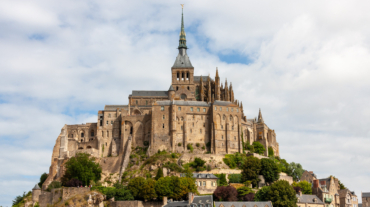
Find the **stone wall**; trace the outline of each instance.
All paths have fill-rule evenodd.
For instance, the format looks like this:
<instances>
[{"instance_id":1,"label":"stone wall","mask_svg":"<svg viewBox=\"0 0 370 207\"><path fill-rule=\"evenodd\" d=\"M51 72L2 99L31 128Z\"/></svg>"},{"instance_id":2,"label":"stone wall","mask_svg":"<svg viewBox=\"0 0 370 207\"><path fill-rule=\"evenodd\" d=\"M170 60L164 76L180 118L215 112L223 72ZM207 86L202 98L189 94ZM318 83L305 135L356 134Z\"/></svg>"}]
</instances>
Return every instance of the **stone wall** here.
<instances>
[{"instance_id":1,"label":"stone wall","mask_svg":"<svg viewBox=\"0 0 370 207\"><path fill-rule=\"evenodd\" d=\"M51 204L57 203L58 202L62 200L63 190L63 188L58 188L56 189L52 189L51 191L51 195L52 199Z\"/></svg>"},{"instance_id":2,"label":"stone wall","mask_svg":"<svg viewBox=\"0 0 370 207\"><path fill-rule=\"evenodd\" d=\"M47 205L52 203L52 193L50 193L52 192L42 191L40 196L39 197L39 203L40 207L47 207Z\"/></svg>"},{"instance_id":3,"label":"stone wall","mask_svg":"<svg viewBox=\"0 0 370 207\"><path fill-rule=\"evenodd\" d=\"M88 187L76 188L78 187L70 187L66 188L63 188L63 193L62 198L64 201L78 194L82 194L86 192L89 192L90 190L90 188Z\"/></svg>"},{"instance_id":4,"label":"stone wall","mask_svg":"<svg viewBox=\"0 0 370 207\"><path fill-rule=\"evenodd\" d=\"M293 183L293 177L289 176L285 173L280 173L279 176L280 174L279 180L283 180L288 181L290 185Z\"/></svg>"}]
</instances>

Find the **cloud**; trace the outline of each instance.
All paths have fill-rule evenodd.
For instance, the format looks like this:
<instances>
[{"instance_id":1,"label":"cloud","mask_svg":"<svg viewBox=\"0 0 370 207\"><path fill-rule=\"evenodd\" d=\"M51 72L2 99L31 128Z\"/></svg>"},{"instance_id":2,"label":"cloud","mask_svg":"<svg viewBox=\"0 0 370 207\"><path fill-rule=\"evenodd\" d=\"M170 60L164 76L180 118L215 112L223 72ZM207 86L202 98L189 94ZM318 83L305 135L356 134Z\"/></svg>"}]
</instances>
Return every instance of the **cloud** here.
<instances>
[{"instance_id":1,"label":"cloud","mask_svg":"<svg viewBox=\"0 0 370 207\"><path fill-rule=\"evenodd\" d=\"M370 172L366 167L370 162L366 146L369 146L369 91L370 29L366 26L370 18L366 1L311 1L299 2L286 0L278 2L264 1L241 1L231 2L217 1L185 2L185 25L187 33L188 53L194 66L196 75L214 75L217 66L222 80L232 81L236 99L243 101L244 111L248 118L256 116L260 107L267 125L276 131L282 157L288 160L301 163L305 169L314 171L320 178L332 175L337 176L347 187L358 192L368 190ZM97 111L103 109L105 104L126 104L131 90L167 90L170 84L170 69L177 54L178 36L180 24L180 7L178 2L168 1L111 1L107 2L91 1L65 1L61 4L41 1L1 1L0 6L0 78L0 136L2 140L0 162L3 167L0 171L0 189L7 188L6 197L0 197L0 203L10 204L10 200L24 191L31 189L42 173L48 171L52 148L63 124L75 124L95 121ZM225 62L222 57L229 55L232 60L233 54L238 61ZM246 61L237 62L245 56Z\"/></svg>"}]
</instances>

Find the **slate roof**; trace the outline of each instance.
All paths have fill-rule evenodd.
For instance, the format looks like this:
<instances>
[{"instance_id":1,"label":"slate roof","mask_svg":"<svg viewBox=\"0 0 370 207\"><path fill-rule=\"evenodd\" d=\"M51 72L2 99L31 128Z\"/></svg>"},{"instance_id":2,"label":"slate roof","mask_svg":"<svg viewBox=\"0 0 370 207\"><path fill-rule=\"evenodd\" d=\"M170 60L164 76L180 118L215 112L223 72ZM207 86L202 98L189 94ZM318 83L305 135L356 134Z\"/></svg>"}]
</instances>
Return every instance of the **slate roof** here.
<instances>
[{"instance_id":1,"label":"slate roof","mask_svg":"<svg viewBox=\"0 0 370 207\"><path fill-rule=\"evenodd\" d=\"M200 207L199 203L200 204L203 204L203 207L212 207L213 205L213 197L212 195L209 195L205 196L194 196L193 202L190 204L189 205L188 201L178 201L168 202L167 205L163 206L164 207L192 207L192 204L197 204L196 206ZM206 205L208 204L209 206Z\"/></svg>"},{"instance_id":2,"label":"slate roof","mask_svg":"<svg viewBox=\"0 0 370 207\"><path fill-rule=\"evenodd\" d=\"M129 106L127 105L105 105L104 110L107 111L116 110L118 108L126 108Z\"/></svg>"},{"instance_id":3,"label":"slate roof","mask_svg":"<svg viewBox=\"0 0 370 207\"><path fill-rule=\"evenodd\" d=\"M214 105L225 106L232 106L236 107L237 105L231 102L227 101L222 101L216 100L215 102L214 100Z\"/></svg>"},{"instance_id":4,"label":"slate roof","mask_svg":"<svg viewBox=\"0 0 370 207\"><path fill-rule=\"evenodd\" d=\"M157 105L165 106L166 105L170 105L174 104L172 105L189 106L199 106L210 107L211 105L210 103L199 101L189 101L175 100L173 101L167 100L163 101L156 101Z\"/></svg>"},{"instance_id":5,"label":"slate roof","mask_svg":"<svg viewBox=\"0 0 370 207\"><path fill-rule=\"evenodd\" d=\"M362 203L357 205L359 206L357 207L362 207Z\"/></svg>"},{"instance_id":6,"label":"slate roof","mask_svg":"<svg viewBox=\"0 0 370 207\"><path fill-rule=\"evenodd\" d=\"M177 57L176 58L174 65L173 64L172 68L194 68L191 63L189 58L186 52L186 50L183 52L186 54L182 55L181 56L180 51Z\"/></svg>"},{"instance_id":7,"label":"slate roof","mask_svg":"<svg viewBox=\"0 0 370 207\"><path fill-rule=\"evenodd\" d=\"M302 194L301 196L297 194L296 193L296 197L299 198L299 202L297 203L310 203L325 204L315 195L310 195ZM316 197L316 202L314 202L314 200Z\"/></svg>"},{"instance_id":8,"label":"slate roof","mask_svg":"<svg viewBox=\"0 0 370 207\"><path fill-rule=\"evenodd\" d=\"M146 97L150 96L159 97L168 97L168 91L134 91L133 89L131 96L136 97Z\"/></svg>"},{"instance_id":9,"label":"slate roof","mask_svg":"<svg viewBox=\"0 0 370 207\"><path fill-rule=\"evenodd\" d=\"M234 205L236 207L253 207L255 206L260 207L265 207L267 205L269 207L273 207L271 201L259 202L253 202L237 201L231 202L221 201L217 201L213 203L215 203L215 207L220 207L220 206L222 203L224 207L230 207Z\"/></svg>"},{"instance_id":10,"label":"slate roof","mask_svg":"<svg viewBox=\"0 0 370 207\"><path fill-rule=\"evenodd\" d=\"M169 90L170 91L175 91L172 85L170 85Z\"/></svg>"},{"instance_id":11,"label":"slate roof","mask_svg":"<svg viewBox=\"0 0 370 207\"><path fill-rule=\"evenodd\" d=\"M41 190L41 189L37 183L32 190Z\"/></svg>"},{"instance_id":12,"label":"slate roof","mask_svg":"<svg viewBox=\"0 0 370 207\"><path fill-rule=\"evenodd\" d=\"M194 82L200 82L200 78L201 76L193 76L194 80L193 78ZM207 82L208 76L202 76L202 77L203 82ZM213 81L212 77L211 79L210 77L211 81Z\"/></svg>"},{"instance_id":13,"label":"slate roof","mask_svg":"<svg viewBox=\"0 0 370 207\"><path fill-rule=\"evenodd\" d=\"M362 195L362 197L370 197L370 192L363 192Z\"/></svg>"},{"instance_id":14,"label":"slate roof","mask_svg":"<svg viewBox=\"0 0 370 207\"><path fill-rule=\"evenodd\" d=\"M193 173L193 178L197 178L212 179L217 179L219 178L214 175L215 174L200 173ZM182 177L185 177L185 174L183 173L179 175Z\"/></svg>"}]
</instances>

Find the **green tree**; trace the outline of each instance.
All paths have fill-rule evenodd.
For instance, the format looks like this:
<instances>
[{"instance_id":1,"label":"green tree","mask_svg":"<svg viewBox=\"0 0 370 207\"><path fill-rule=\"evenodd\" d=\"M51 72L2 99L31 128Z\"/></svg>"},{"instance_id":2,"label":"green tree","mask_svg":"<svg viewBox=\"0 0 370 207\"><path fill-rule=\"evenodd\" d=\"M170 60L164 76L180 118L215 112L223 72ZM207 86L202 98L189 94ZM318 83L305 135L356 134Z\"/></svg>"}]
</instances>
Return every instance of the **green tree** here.
<instances>
[{"instance_id":1,"label":"green tree","mask_svg":"<svg viewBox=\"0 0 370 207\"><path fill-rule=\"evenodd\" d=\"M256 141L254 143L253 141L254 152L259 154L261 155L266 151L264 147L260 142Z\"/></svg>"},{"instance_id":2,"label":"green tree","mask_svg":"<svg viewBox=\"0 0 370 207\"><path fill-rule=\"evenodd\" d=\"M295 190L293 188L287 181L283 180L279 180L271 185L270 188L267 193L266 197L262 198L263 200L267 201L271 201L274 207L296 207L297 199Z\"/></svg>"},{"instance_id":3,"label":"green tree","mask_svg":"<svg viewBox=\"0 0 370 207\"><path fill-rule=\"evenodd\" d=\"M144 200L145 193L144 193L147 183L145 179L146 178L141 177L137 177L135 178L130 180L127 186L128 190L130 190L131 193L134 198L138 200Z\"/></svg>"},{"instance_id":4,"label":"green tree","mask_svg":"<svg viewBox=\"0 0 370 207\"><path fill-rule=\"evenodd\" d=\"M274 151L272 147L269 147L268 150L268 156L274 156Z\"/></svg>"},{"instance_id":5,"label":"green tree","mask_svg":"<svg viewBox=\"0 0 370 207\"><path fill-rule=\"evenodd\" d=\"M279 163L279 167L280 171L288 174L289 164L285 159L279 159L281 158L277 159Z\"/></svg>"},{"instance_id":6,"label":"green tree","mask_svg":"<svg viewBox=\"0 0 370 207\"><path fill-rule=\"evenodd\" d=\"M310 183L307 181L302 181L298 182L293 182L292 186L296 187L300 187L302 191L302 194L312 194L312 192L311 183Z\"/></svg>"},{"instance_id":7,"label":"green tree","mask_svg":"<svg viewBox=\"0 0 370 207\"><path fill-rule=\"evenodd\" d=\"M48 174L47 173L43 173L40 178L40 182L38 184L41 189L43 184L44 183L48 176Z\"/></svg>"},{"instance_id":8,"label":"green tree","mask_svg":"<svg viewBox=\"0 0 370 207\"><path fill-rule=\"evenodd\" d=\"M163 168L159 167L156 175L155 180L158 180L159 178L164 177L163 170Z\"/></svg>"},{"instance_id":9,"label":"green tree","mask_svg":"<svg viewBox=\"0 0 370 207\"><path fill-rule=\"evenodd\" d=\"M277 164L273 161L275 160L269 159L264 158L262 159L261 160L261 169L260 174L264 176L266 182L271 183L279 179L279 175L280 171Z\"/></svg>"},{"instance_id":10,"label":"green tree","mask_svg":"<svg viewBox=\"0 0 370 207\"><path fill-rule=\"evenodd\" d=\"M122 189L115 189L114 194L114 199L117 201L134 200L134 198L129 190L125 188L120 188Z\"/></svg>"},{"instance_id":11,"label":"green tree","mask_svg":"<svg viewBox=\"0 0 370 207\"><path fill-rule=\"evenodd\" d=\"M158 197L158 198L163 199L163 197L167 197L169 198L171 197L173 193L173 189L171 177L166 176L168 177L163 177L157 180L157 182L155 184L155 190Z\"/></svg>"},{"instance_id":12,"label":"green tree","mask_svg":"<svg viewBox=\"0 0 370 207\"><path fill-rule=\"evenodd\" d=\"M270 191L270 186L265 186L263 187L255 194L254 201L269 201L265 199L267 199L268 192Z\"/></svg>"},{"instance_id":13,"label":"green tree","mask_svg":"<svg viewBox=\"0 0 370 207\"><path fill-rule=\"evenodd\" d=\"M292 162L292 163L289 164L287 171L289 176L292 176L294 181L299 181L304 171L304 169L303 169L301 164Z\"/></svg>"},{"instance_id":14,"label":"green tree","mask_svg":"<svg viewBox=\"0 0 370 207\"><path fill-rule=\"evenodd\" d=\"M69 180L73 178L77 178L78 180L82 181L83 185L89 185L90 180L93 180L94 182L98 182L101 178L102 169L99 163L95 163L95 158L89 156L91 155L84 153L79 153L74 157L71 158L66 162L65 167L66 165L66 170L64 175L62 178L62 182L64 186Z\"/></svg>"},{"instance_id":15,"label":"green tree","mask_svg":"<svg viewBox=\"0 0 370 207\"><path fill-rule=\"evenodd\" d=\"M152 179L148 179L147 178L146 183L143 189L143 194L142 196L145 201L153 200L153 199L157 198L157 195L155 189L155 185L156 181Z\"/></svg>"},{"instance_id":16,"label":"green tree","mask_svg":"<svg viewBox=\"0 0 370 207\"><path fill-rule=\"evenodd\" d=\"M165 196L176 200L185 199L188 193L190 192L197 193L197 188L195 184L193 179L188 177L182 177L172 176L170 177L163 177L158 180L155 184L155 190L157 195L159 199L163 199Z\"/></svg>"},{"instance_id":17,"label":"green tree","mask_svg":"<svg viewBox=\"0 0 370 207\"><path fill-rule=\"evenodd\" d=\"M196 157L193 162L190 163L190 166L195 169L197 170L195 171L201 171L205 170L204 168L204 164L207 162L205 161L200 158Z\"/></svg>"},{"instance_id":18,"label":"green tree","mask_svg":"<svg viewBox=\"0 0 370 207\"><path fill-rule=\"evenodd\" d=\"M226 176L223 172L222 174L213 174L220 179L217 180L217 186L226 186L228 185L227 181Z\"/></svg>"},{"instance_id":19,"label":"green tree","mask_svg":"<svg viewBox=\"0 0 370 207\"><path fill-rule=\"evenodd\" d=\"M258 176L261 170L261 161L257 158L253 157L249 157L245 163L243 167L241 181L243 183L250 180L254 188L255 187L258 185L259 180Z\"/></svg>"},{"instance_id":20,"label":"green tree","mask_svg":"<svg viewBox=\"0 0 370 207\"><path fill-rule=\"evenodd\" d=\"M241 174L229 174L228 177L229 179L229 183L241 183Z\"/></svg>"}]
</instances>

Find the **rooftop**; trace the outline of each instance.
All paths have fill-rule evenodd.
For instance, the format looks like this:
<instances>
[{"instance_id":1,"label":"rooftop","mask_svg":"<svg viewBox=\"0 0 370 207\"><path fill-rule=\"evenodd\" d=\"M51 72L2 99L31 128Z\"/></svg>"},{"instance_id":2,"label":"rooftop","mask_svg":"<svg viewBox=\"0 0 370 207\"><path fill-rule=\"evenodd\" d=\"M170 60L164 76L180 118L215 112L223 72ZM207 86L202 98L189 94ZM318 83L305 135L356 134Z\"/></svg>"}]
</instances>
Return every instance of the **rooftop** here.
<instances>
[{"instance_id":1,"label":"rooftop","mask_svg":"<svg viewBox=\"0 0 370 207\"><path fill-rule=\"evenodd\" d=\"M315 195L310 195L302 194L301 196L297 194L296 193L296 197L299 198L298 204L299 203L310 203L325 204ZM316 202L313 200L316 199Z\"/></svg>"},{"instance_id":2,"label":"rooftop","mask_svg":"<svg viewBox=\"0 0 370 207\"><path fill-rule=\"evenodd\" d=\"M370 192L363 192L362 195L362 197L370 197Z\"/></svg>"},{"instance_id":3,"label":"rooftop","mask_svg":"<svg viewBox=\"0 0 370 207\"><path fill-rule=\"evenodd\" d=\"M272 205L271 201L258 202L254 202L236 201L231 202L223 201L217 201L213 203L215 203L215 207L220 207L221 205L221 204L225 207L232 207L230 206L239 207L264 207L269 206L267 207L272 207Z\"/></svg>"},{"instance_id":4,"label":"rooftop","mask_svg":"<svg viewBox=\"0 0 370 207\"><path fill-rule=\"evenodd\" d=\"M213 179L217 179L219 178L214 175L214 174L198 173L193 173L193 178L198 178ZM179 176L184 177L185 177L185 174L182 174Z\"/></svg>"},{"instance_id":5,"label":"rooftop","mask_svg":"<svg viewBox=\"0 0 370 207\"><path fill-rule=\"evenodd\" d=\"M134 97L168 97L168 91L146 91L142 90L142 91L137 90L133 90L131 96Z\"/></svg>"},{"instance_id":6,"label":"rooftop","mask_svg":"<svg viewBox=\"0 0 370 207\"><path fill-rule=\"evenodd\" d=\"M105 105L104 110L105 111L109 111L116 110L118 108L126 108L129 106L127 105Z\"/></svg>"},{"instance_id":7,"label":"rooftop","mask_svg":"<svg viewBox=\"0 0 370 207\"><path fill-rule=\"evenodd\" d=\"M198 101L191 101L175 100L174 101L166 100L164 101L157 101L156 104L157 105L163 106L168 105L172 105L189 106L200 106L209 107L212 105L206 102Z\"/></svg>"}]
</instances>

